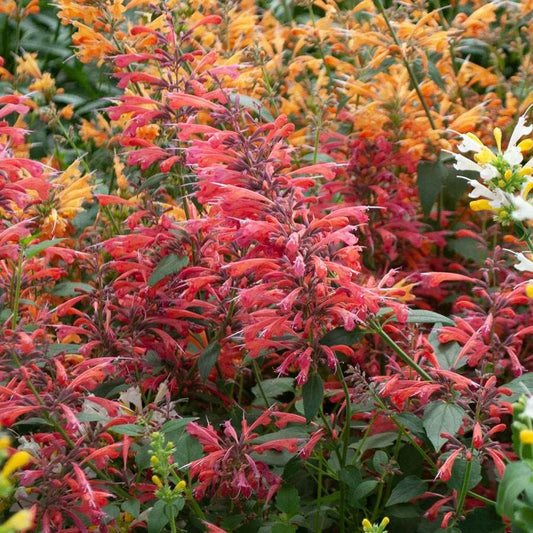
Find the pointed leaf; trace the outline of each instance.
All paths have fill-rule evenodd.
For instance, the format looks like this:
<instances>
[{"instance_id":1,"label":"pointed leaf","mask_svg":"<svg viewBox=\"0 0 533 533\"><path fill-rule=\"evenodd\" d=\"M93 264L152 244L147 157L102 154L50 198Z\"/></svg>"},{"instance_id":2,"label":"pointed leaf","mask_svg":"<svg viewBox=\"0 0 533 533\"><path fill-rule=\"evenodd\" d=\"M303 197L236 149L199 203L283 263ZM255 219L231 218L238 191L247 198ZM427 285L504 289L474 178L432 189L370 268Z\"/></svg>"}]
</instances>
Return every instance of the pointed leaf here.
<instances>
[{"instance_id":1,"label":"pointed leaf","mask_svg":"<svg viewBox=\"0 0 533 533\"><path fill-rule=\"evenodd\" d=\"M446 173L446 169L440 160L436 162L420 162L417 168L417 184L420 202L425 216L429 216L434 204L437 199L442 188Z\"/></svg>"},{"instance_id":2,"label":"pointed leaf","mask_svg":"<svg viewBox=\"0 0 533 533\"><path fill-rule=\"evenodd\" d=\"M25 257L29 259L48 248L57 244L66 239L60 238L45 240L34 245L29 246L26 248L24 253Z\"/></svg>"},{"instance_id":3,"label":"pointed leaf","mask_svg":"<svg viewBox=\"0 0 533 533\"><path fill-rule=\"evenodd\" d=\"M343 345L347 346L351 346L359 341L364 335L364 331L356 329L349 331L342 327L338 327L325 334L323 338L320 340L320 344L327 346Z\"/></svg>"},{"instance_id":4,"label":"pointed leaf","mask_svg":"<svg viewBox=\"0 0 533 533\"><path fill-rule=\"evenodd\" d=\"M174 254L170 254L162 259L149 277L148 284L151 287L155 286L160 281L166 277L179 271L189 264L189 256L178 256Z\"/></svg>"},{"instance_id":5,"label":"pointed leaf","mask_svg":"<svg viewBox=\"0 0 533 533\"><path fill-rule=\"evenodd\" d=\"M421 479L416 476L410 475L403 479L394 487L388 500L385 506L390 506L401 503L406 503L427 491L427 485Z\"/></svg>"},{"instance_id":6,"label":"pointed leaf","mask_svg":"<svg viewBox=\"0 0 533 533\"><path fill-rule=\"evenodd\" d=\"M507 464L505 471L498 489L496 508L497 512L502 516L512 518L520 495L533 481L533 471L527 462L523 461Z\"/></svg>"},{"instance_id":7,"label":"pointed leaf","mask_svg":"<svg viewBox=\"0 0 533 533\"><path fill-rule=\"evenodd\" d=\"M221 348L219 343L216 341L214 341L205 348L201 354L198 360L198 368L202 381L206 381L209 374L214 366L218 360L220 353Z\"/></svg>"},{"instance_id":8,"label":"pointed leaf","mask_svg":"<svg viewBox=\"0 0 533 533\"><path fill-rule=\"evenodd\" d=\"M324 390L322 378L317 374L311 374L302 389L303 395L304 412L307 422L311 421L318 411L322 403Z\"/></svg>"},{"instance_id":9,"label":"pointed leaf","mask_svg":"<svg viewBox=\"0 0 533 533\"><path fill-rule=\"evenodd\" d=\"M441 437L441 433L446 433L455 436L461 426L463 417L465 416L465 411L460 407L454 404L447 403L440 401L435 401L428 404L424 411L424 427L428 437L437 452L448 439Z\"/></svg>"}]
</instances>

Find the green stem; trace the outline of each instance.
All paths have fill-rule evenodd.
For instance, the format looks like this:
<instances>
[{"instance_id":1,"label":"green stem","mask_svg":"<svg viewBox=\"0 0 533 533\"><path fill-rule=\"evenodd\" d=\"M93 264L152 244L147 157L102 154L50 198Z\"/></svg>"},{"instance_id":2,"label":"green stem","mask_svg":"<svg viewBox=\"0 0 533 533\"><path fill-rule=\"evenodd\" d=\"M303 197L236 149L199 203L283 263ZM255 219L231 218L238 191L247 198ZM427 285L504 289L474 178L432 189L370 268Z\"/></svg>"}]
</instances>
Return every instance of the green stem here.
<instances>
[{"instance_id":1,"label":"green stem","mask_svg":"<svg viewBox=\"0 0 533 533\"><path fill-rule=\"evenodd\" d=\"M467 462L464 476L463 481L458 498L455 516L455 523L461 517L466 499L468 491L468 486L469 486L473 462L471 457L470 461L467 458Z\"/></svg>"},{"instance_id":2,"label":"green stem","mask_svg":"<svg viewBox=\"0 0 533 533\"><path fill-rule=\"evenodd\" d=\"M171 533L177 533L176 523L176 519L173 506L171 505L169 505L170 515L170 525Z\"/></svg>"},{"instance_id":3,"label":"green stem","mask_svg":"<svg viewBox=\"0 0 533 533\"><path fill-rule=\"evenodd\" d=\"M340 382L343 389L344 394L346 403L346 407L345 422L342 432L343 449L342 452L342 460L341 469L345 466L350 442L351 416L351 398L350 393L339 364L337 364L337 376Z\"/></svg>"},{"instance_id":4,"label":"green stem","mask_svg":"<svg viewBox=\"0 0 533 533\"><path fill-rule=\"evenodd\" d=\"M266 407L269 407L269 402L265 392L262 386L262 382L257 362L254 358L252 361L252 366L255 379L264 402Z\"/></svg>"},{"instance_id":5,"label":"green stem","mask_svg":"<svg viewBox=\"0 0 533 533\"><path fill-rule=\"evenodd\" d=\"M375 330L378 334L400 357L403 361L420 375L423 379L428 381L432 381L431 376L424 370L389 336L375 320L371 319L369 323Z\"/></svg>"},{"instance_id":6,"label":"green stem","mask_svg":"<svg viewBox=\"0 0 533 533\"><path fill-rule=\"evenodd\" d=\"M317 484L317 493L316 504L315 509L316 509L314 529L315 529L315 533L321 533L320 514L321 503L322 497L322 484L323 472L322 468L323 458L323 453L319 453L318 456L319 464Z\"/></svg>"},{"instance_id":7,"label":"green stem","mask_svg":"<svg viewBox=\"0 0 533 533\"><path fill-rule=\"evenodd\" d=\"M19 251L19 257L17 263L15 277L15 287L14 296L12 304L13 305L12 324L12 329L16 328L18 321L18 315L19 311L20 299L22 276L22 264L24 256L24 252L22 248Z\"/></svg>"},{"instance_id":8,"label":"green stem","mask_svg":"<svg viewBox=\"0 0 533 533\"><path fill-rule=\"evenodd\" d=\"M437 128L427 104L420 89L415 73L406 57L402 53L401 58L420 101L433 131L438 129ZM401 43L392 26L392 25L380 0L372 0L383 17L391 35L396 45L401 49Z\"/></svg>"}]
</instances>

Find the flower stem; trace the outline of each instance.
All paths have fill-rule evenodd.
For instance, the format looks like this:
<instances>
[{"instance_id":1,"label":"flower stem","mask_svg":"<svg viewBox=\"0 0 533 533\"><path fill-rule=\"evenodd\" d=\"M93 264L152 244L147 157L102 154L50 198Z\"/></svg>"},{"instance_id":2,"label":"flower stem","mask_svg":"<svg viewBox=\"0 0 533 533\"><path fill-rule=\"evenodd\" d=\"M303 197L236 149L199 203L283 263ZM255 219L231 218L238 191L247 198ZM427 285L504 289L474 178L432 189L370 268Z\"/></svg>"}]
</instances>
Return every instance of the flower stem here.
<instances>
[{"instance_id":1,"label":"flower stem","mask_svg":"<svg viewBox=\"0 0 533 533\"><path fill-rule=\"evenodd\" d=\"M432 129L437 131L437 128L430 111L421 91L416 75L409 62L402 52L401 57L403 63L407 71L415 90L424 110ZM391 35L396 45L401 49L402 44L395 32L383 6L380 0L372 0L383 17Z\"/></svg>"},{"instance_id":2,"label":"flower stem","mask_svg":"<svg viewBox=\"0 0 533 533\"><path fill-rule=\"evenodd\" d=\"M432 381L432 377L423 369L391 338L375 320L370 320L369 323L375 330L378 334L400 357L404 362L418 373L423 379L428 381Z\"/></svg>"}]
</instances>

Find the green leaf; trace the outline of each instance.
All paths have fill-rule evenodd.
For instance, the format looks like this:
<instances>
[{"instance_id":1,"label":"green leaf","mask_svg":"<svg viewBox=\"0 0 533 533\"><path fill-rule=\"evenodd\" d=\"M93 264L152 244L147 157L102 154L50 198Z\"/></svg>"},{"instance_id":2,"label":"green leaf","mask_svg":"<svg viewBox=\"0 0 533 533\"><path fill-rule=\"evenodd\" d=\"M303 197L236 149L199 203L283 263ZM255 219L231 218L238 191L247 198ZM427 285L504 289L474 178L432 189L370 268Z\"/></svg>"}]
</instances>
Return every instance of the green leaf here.
<instances>
[{"instance_id":1,"label":"green leaf","mask_svg":"<svg viewBox=\"0 0 533 533\"><path fill-rule=\"evenodd\" d=\"M109 428L109 431L117 433L122 435L135 436L139 436L145 434L145 428L141 426L134 424L118 424L120 425L113 426Z\"/></svg>"},{"instance_id":2,"label":"green leaf","mask_svg":"<svg viewBox=\"0 0 533 533\"><path fill-rule=\"evenodd\" d=\"M435 312L426 310L416 309L409 309L409 315L407 321L409 323L440 323L452 326L456 323L451 319L445 316Z\"/></svg>"},{"instance_id":3,"label":"green leaf","mask_svg":"<svg viewBox=\"0 0 533 533\"><path fill-rule=\"evenodd\" d=\"M513 403L517 401L523 394L531 395L533 392L533 372L528 372L514 379L505 385L505 389L509 389L513 392L512 396L506 396L505 401Z\"/></svg>"},{"instance_id":4,"label":"green leaf","mask_svg":"<svg viewBox=\"0 0 533 533\"><path fill-rule=\"evenodd\" d=\"M238 99L240 106L258 114L261 118L268 122L273 122L274 118L272 115L260 101L252 97L240 93L238 94L230 94L229 99L233 103Z\"/></svg>"},{"instance_id":5,"label":"green leaf","mask_svg":"<svg viewBox=\"0 0 533 533\"><path fill-rule=\"evenodd\" d=\"M42 241L34 245L29 246L25 249L24 253L25 257L29 259L33 257L46 249L59 243L65 240L64 238L58 238L52 239Z\"/></svg>"},{"instance_id":6,"label":"green leaf","mask_svg":"<svg viewBox=\"0 0 533 533\"><path fill-rule=\"evenodd\" d=\"M106 514L109 517L115 519L119 518L120 514L120 509L117 505L113 504L109 504L105 506L102 509ZM10 531L14 531L12 530L10 529Z\"/></svg>"},{"instance_id":7,"label":"green leaf","mask_svg":"<svg viewBox=\"0 0 533 533\"><path fill-rule=\"evenodd\" d=\"M173 456L175 462L179 467L183 467L191 462L200 458L203 456L203 448L196 438L195 438L188 433L184 432L174 443L176 450Z\"/></svg>"},{"instance_id":8,"label":"green leaf","mask_svg":"<svg viewBox=\"0 0 533 533\"><path fill-rule=\"evenodd\" d=\"M413 504L399 504L397 505L388 507L386 512L387 516L396 518L405 519L420 519L420 511L419 507Z\"/></svg>"},{"instance_id":9,"label":"green leaf","mask_svg":"<svg viewBox=\"0 0 533 533\"><path fill-rule=\"evenodd\" d=\"M137 192L138 193L144 190L145 189L151 189L156 185L157 185L167 177L168 177L168 173L156 173L147 179L138 187Z\"/></svg>"},{"instance_id":10,"label":"green leaf","mask_svg":"<svg viewBox=\"0 0 533 533\"><path fill-rule=\"evenodd\" d=\"M57 284L52 291L52 295L66 297L79 295L85 293L90 293L94 292L95 288L87 283L77 282L72 282L68 281Z\"/></svg>"},{"instance_id":11,"label":"green leaf","mask_svg":"<svg viewBox=\"0 0 533 533\"><path fill-rule=\"evenodd\" d=\"M475 239L464 237L466 238L454 239L450 239L447 243L448 248L465 259L473 262L479 265L483 265L488 255L487 248Z\"/></svg>"},{"instance_id":12,"label":"green leaf","mask_svg":"<svg viewBox=\"0 0 533 533\"><path fill-rule=\"evenodd\" d=\"M457 202L461 199L470 187L468 181L464 177L471 179L474 179L479 176L475 173L470 171L458 171L451 166L448 166L443 189L443 208L454 211L457 206Z\"/></svg>"},{"instance_id":13,"label":"green leaf","mask_svg":"<svg viewBox=\"0 0 533 533\"><path fill-rule=\"evenodd\" d=\"M518 461L507 465L499 486L497 495L496 508L497 512L502 516L512 518L514 514L516 504L519 497L533 481L533 472L528 462Z\"/></svg>"},{"instance_id":14,"label":"green leaf","mask_svg":"<svg viewBox=\"0 0 533 533\"><path fill-rule=\"evenodd\" d=\"M288 427L280 430L273 433L268 433L254 438L252 443L257 444L255 443L261 444L269 442L273 440L277 440L295 438L305 438L309 436L309 431L303 426L297 426L293 427Z\"/></svg>"},{"instance_id":15,"label":"green leaf","mask_svg":"<svg viewBox=\"0 0 533 533\"><path fill-rule=\"evenodd\" d=\"M327 154L318 152L316 155L316 162L336 162L335 158ZM311 152L306 154L300 159L303 161L307 161L311 162L315 160L315 153Z\"/></svg>"},{"instance_id":16,"label":"green leaf","mask_svg":"<svg viewBox=\"0 0 533 533\"><path fill-rule=\"evenodd\" d=\"M187 417L169 421L162 426L161 431L163 434L167 433L174 432L183 428L191 422L198 420L198 417Z\"/></svg>"},{"instance_id":17,"label":"green leaf","mask_svg":"<svg viewBox=\"0 0 533 533\"><path fill-rule=\"evenodd\" d=\"M149 514L147 524L148 528L148 533L162 533L165 527L169 522L169 518L166 512L167 503L161 500L158 500L151 509Z\"/></svg>"},{"instance_id":18,"label":"green leaf","mask_svg":"<svg viewBox=\"0 0 533 533\"><path fill-rule=\"evenodd\" d=\"M155 286L159 281L172 274L174 274L180 271L189 264L189 256L178 256L174 254L171 254L166 256L162 259L149 277L148 284L151 287Z\"/></svg>"},{"instance_id":19,"label":"green leaf","mask_svg":"<svg viewBox=\"0 0 533 533\"><path fill-rule=\"evenodd\" d=\"M413 413L409 412L405 412L400 414L396 416L396 420L400 423L414 435L420 439L425 439L426 435L423 424L422 420L417 416Z\"/></svg>"},{"instance_id":20,"label":"green leaf","mask_svg":"<svg viewBox=\"0 0 533 533\"><path fill-rule=\"evenodd\" d=\"M443 185L446 174L446 169L442 162L438 161L434 162L424 162L419 162L417 169L417 184L420 202L425 216L429 216L434 204L438 197Z\"/></svg>"},{"instance_id":21,"label":"green leaf","mask_svg":"<svg viewBox=\"0 0 533 533\"><path fill-rule=\"evenodd\" d=\"M363 336L365 332L358 329L356 329L349 331L342 327L338 327L325 334L320 341L320 344L327 346L342 345L347 346L351 346L359 341Z\"/></svg>"},{"instance_id":22,"label":"green leaf","mask_svg":"<svg viewBox=\"0 0 533 533\"><path fill-rule=\"evenodd\" d=\"M282 487L278 492L276 498L276 506L280 511L284 513L290 518L298 513L300 508L300 499L299 494L297 489L293 487Z\"/></svg>"},{"instance_id":23,"label":"green leaf","mask_svg":"<svg viewBox=\"0 0 533 533\"><path fill-rule=\"evenodd\" d=\"M421 479L415 476L408 476L403 479L394 487L388 500L387 501L386 506L390 506L402 503L406 503L426 492L428 486Z\"/></svg>"},{"instance_id":24,"label":"green leaf","mask_svg":"<svg viewBox=\"0 0 533 533\"><path fill-rule=\"evenodd\" d=\"M427 435L437 452L447 440L440 436L442 432L455 436L461 426L463 417L465 416L465 411L460 407L454 404L447 403L440 401L435 401L428 404L424 411L424 419L423 424Z\"/></svg>"},{"instance_id":25,"label":"green leaf","mask_svg":"<svg viewBox=\"0 0 533 533\"><path fill-rule=\"evenodd\" d=\"M67 353L72 354L78 353L81 345L73 344L66 344L58 343L56 344L50 344L47 348L47 355L52 356L58 355L63 352Z\"/></svg>"},{"instance_id":26,"label":"green leaf","mask_svg":"<svg viewBox=\"0 0 533 533\"><path fill-rule=\"evenodd\" d=\"M407 323L440 323L446 325L455 325L454 321L447 317L438 313L431 311L419 309L409 309L408 314ZM397 321L396 315L393 313L393 309L389 307L382 307L376 314L376 318L390 314L391 316L387 320Z\"/></svg>"},{"instance_id":27,"label":"green leaf","mask_svg":"<svg viewBox=\"0 0 533 533\"><path fill-rule=\"evenodd\" d=\"M429 60L428 63L428 75L441 90L445 92L447 91L444 81L442 77L438 68L433 61Z\"/></svg>"},{"instance_id":28,"label":"green leaf","mask_svg":"<svg viewBox=\"0 0 533 533\"><path fill-rule=\"evenodd\" d=\"M398 438L398 433L396 432L389 431L370 436L365 439L362 447L359 441L350 445L349 448L355 449L359 449L360 454L363 454L367 450L384 448L389 446L396 442Z\"/></svg>"},{"instance_id":29,"label":"green leaf","mask_svg":"<svg viewBox=\"0 0 533 533\"><path fill-rule=\"evenodd\" d=\"M318 411L322 403L324 390L322 378L317 374L313 374L308 377L308 381L302 386L304 412L307 422L310 422L314 417Z\"/></svg>"},{"instance_id":30,"label":"green leaf","mask_svg":"<svg viewBox=\"0 0 533 533\"><path fill-rule=\"evenodd\" d=\"M339 480L343 483L347 485L349 489L354 490L362 481L361 473L359 469L354 465L348 465L339 471Z\"/></svg>"},{"instance_id":31,"label":"green leaf","mask_svg":"<svg viewBox=\"0 0 533 533\"><path fill-rule=\"evenodd\" d=\"M461 490L464 480L467 464L467 460L462 457L458 457L455 461L452 468L452 474L450 479L447 483L448 487L453 490ZM473 489L481 480L481 466L478 457L473 456L471 462L472 463L470 477L468 485L468 490Z\"/></svg>"},{"instance_id":32,"label":"green leaf","mask_svg":"<svg viewBox=\"0 0 533 533\"><path fill-rule=\"evenodd\" d=\"M471 512L467 513L464 521L460 523L461 532L465 533L480 532L501 533L505 530L505 526L500 518L492 506L486 505L488 506L475 508Z\"/></svg>"},{"instance_id":33,"label":"green leaf","mask_svg":"<svg viewBox=\"0 0 533 533\"><path fill-rule=\"evenodd\" d=\"M386 468L389 463L389 459L388 454L381 450L377 450L372 459L372 464L374 469L380 474L384 472Z\"/></svg>"},{"instance_id":34,"label":"green leaf","mask_svg":"<svg viewBox=\"0 0 533 533\"><path fill-rule=\"evenodd\" d=\"M277 522L272 525L272 526L270 530L272 533L295 533L298 529L296 525L294 525L287 523L281 522Z\"/></svg>"},{"instance_id":35,"label":"green leaf","mask_svg":"<svg viewBox=\"0 0 533 533\"><path fill-rule=\"evenodd\" d=\"M367 480L361 482L358 486L350 495L353 499L357 501L363 499L374 491L378 484L378 480Z\"/></svg>"},{"instance_id":36,"label":"green leaf","mask_svg":"<svg viewBox=\"0 0 533 533\"><path fill-rule=\"evenodd\" d=\"M202 352L198 360L198 369L202 380L204 383L207 379L212 369L218 360L220 353L221 347L218 341L214 341L205 348Z\"/></svg>"},{"instance_id":37,"label":"green leaf","mask_svg":"<svg viewBox=\"0 0 533 533\"><path fill-rule=\"evenodd\" d=\"M446 343L441 343L438 339L438 332L441 326L439 322L433 329L428 337L428 340L434 349L435 355L442 369L449 370L455 363L462 349L458 342L453 341ZM466 360L463 358L456 364L458 365L453 368L458 369L466 364Z\"/></svg>"},{"instance_id":38,"label":"green leaf","mask_svg":"<svg viewBox=\"0 0 533 533\"><path fill-rule=\"evenodd\" d=\"M81 413L76 414L76 418L81 422L105 422L109 421L109 416L102 415L97 413L90 413L92 412L85 413L81 412Z\"/></svg>"},{"instance_id":39,"label":"green leaf","mask_svg":"<svg viewBox=\"0 0 533 533\"><path fill-rule=\"evenodd\" d=\"M252 386L252 391L257 401L263 401L263 392L268 400L273 400L285 393L290 392L294 392L294 379L289 377L279 377L277 378L263 380L261 383L262 392L258 385Z\"/></svg>"},{"instance_id":40,"label":"green leaf","mask_svg":"<svg viewBox=\"0 0 533 533\"><path fill-rule=\"evenodd\" d=\"M122 504L122 509L126 512L133 516L134 519L137 519L140 513L140 502L138 499L134 498L127 501Z\"/></svg>"}]
</instances>

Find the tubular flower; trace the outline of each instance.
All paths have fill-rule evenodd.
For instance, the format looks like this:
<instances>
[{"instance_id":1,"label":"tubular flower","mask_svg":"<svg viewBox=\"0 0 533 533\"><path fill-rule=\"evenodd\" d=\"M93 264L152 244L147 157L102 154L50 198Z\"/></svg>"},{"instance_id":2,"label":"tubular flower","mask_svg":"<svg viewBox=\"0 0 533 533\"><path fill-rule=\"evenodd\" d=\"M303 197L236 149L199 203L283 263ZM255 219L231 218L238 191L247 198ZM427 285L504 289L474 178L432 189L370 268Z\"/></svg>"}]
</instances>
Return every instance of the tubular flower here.
<instances>
[{"instance_id":1,"label":"tubular flower","mask_svg":"<svg viewBox=\"0 0 533 533\"><path fill-rule=\"evenodd\" d=\"M493 151L488 147L473 133L459 134L463 140L458 146L459 153L452 153L455 159L454 168L460 171L469 171L479 173L480 180L466 178L473 188L469 195L473 200L470 205L473 210L494 210L502 221L506 221L511 216L521 220L533 214L533 208L526 199L533 186L532 174L533 158L522 166L523 154L533 148L533 139L520 140L533 131L533 125L527 125L527 111L519 119L511 135L507 148L502 150L502 133L499 127L494 129L494 139L497 150ZM465 153L473 153L473 160L463 155Z\"/></svg>"}]
</instances>

